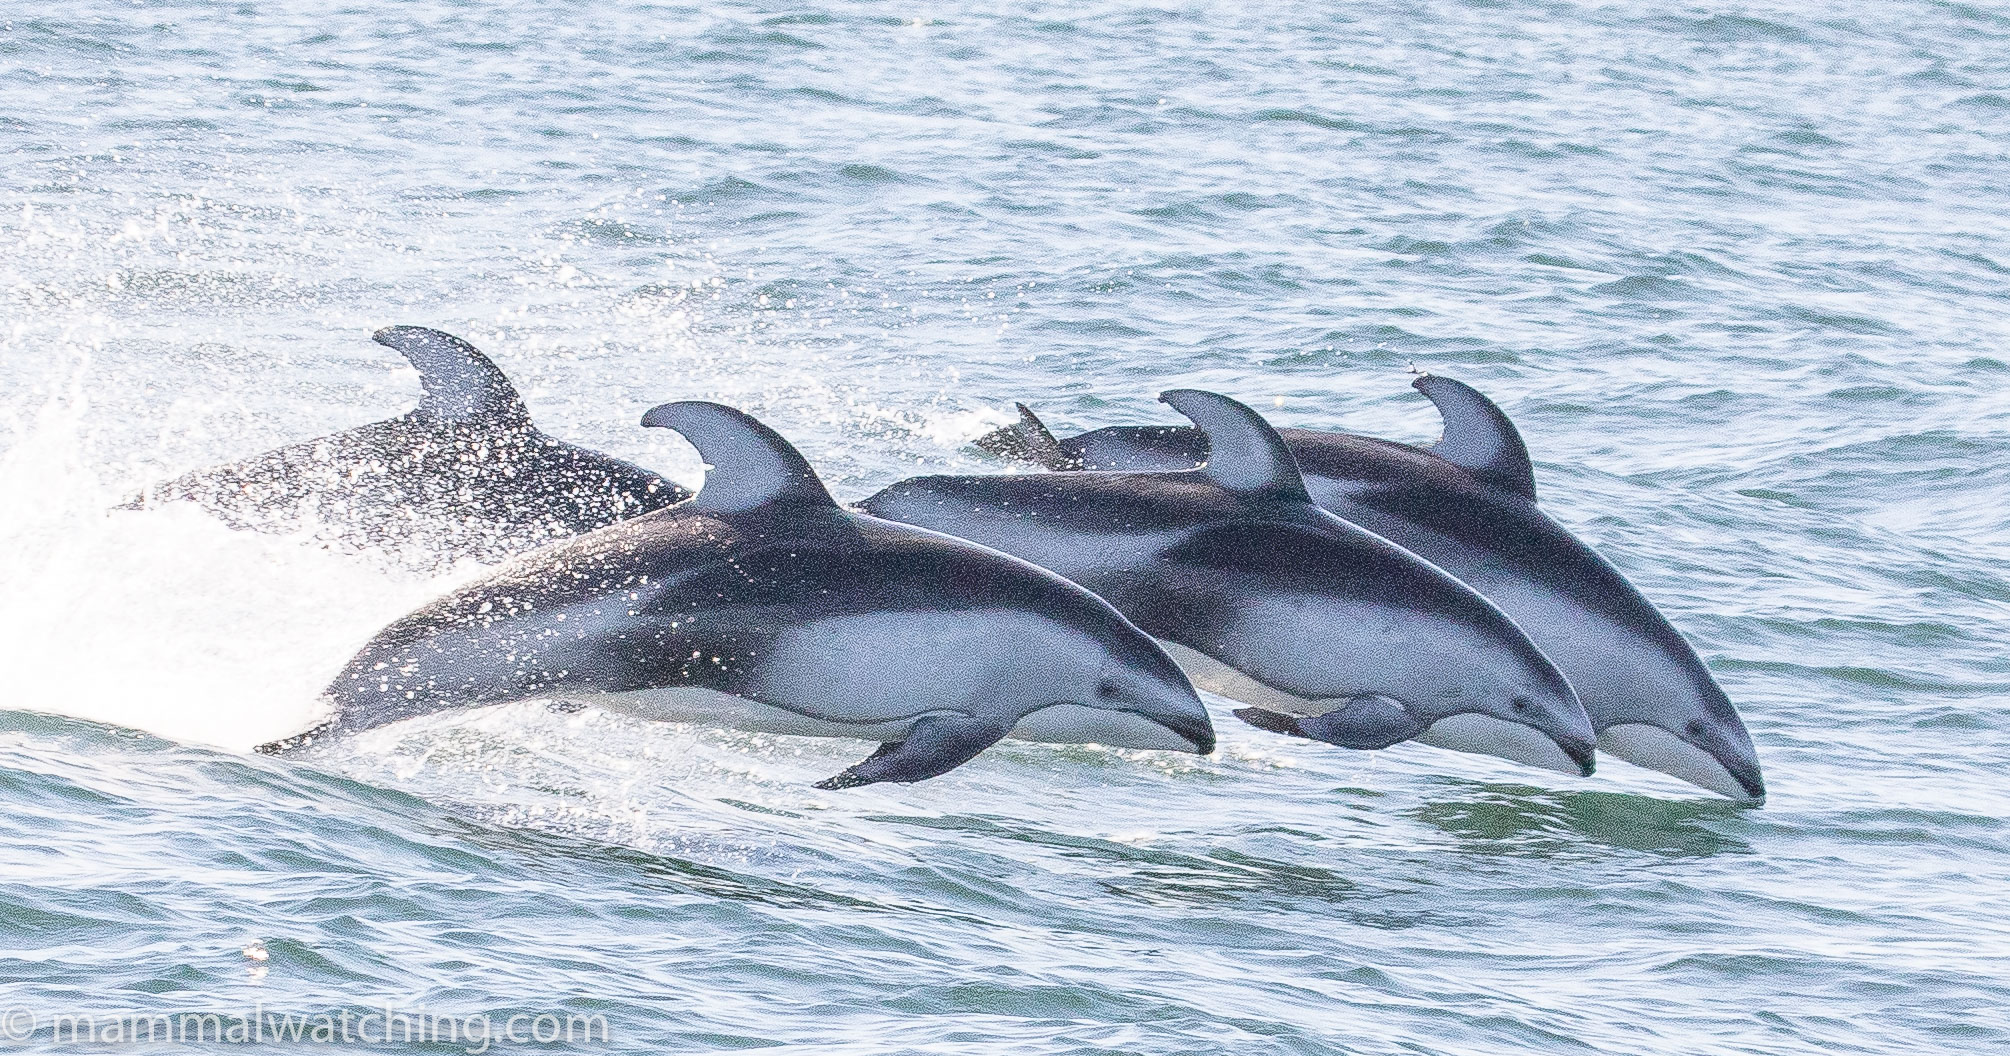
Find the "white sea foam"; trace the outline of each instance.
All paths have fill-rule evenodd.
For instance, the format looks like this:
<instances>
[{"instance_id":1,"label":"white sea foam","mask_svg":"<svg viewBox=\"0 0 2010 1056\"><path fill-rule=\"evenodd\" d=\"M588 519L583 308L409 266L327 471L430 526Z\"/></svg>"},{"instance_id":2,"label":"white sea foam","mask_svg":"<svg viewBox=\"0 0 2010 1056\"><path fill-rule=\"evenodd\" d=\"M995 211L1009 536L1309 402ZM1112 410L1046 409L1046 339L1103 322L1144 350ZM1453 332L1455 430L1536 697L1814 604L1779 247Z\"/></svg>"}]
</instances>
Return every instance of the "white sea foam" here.
<instances>
[{"instance_id":1,"label":"white sea foam","mask_svg":"<svg viewBox=\"0 0 2010 1056\"><path fill-rule=\"evenodd\" d=\"M0 578L6 588L0 611L0 660L11 706L139 729L174 740L243 750L310 725L320 689L363 640L449 583L403 578L365 559L275 536L230 530L193 505L177 503L145 511L114 510L127 495L99 479L100 469L81 456L87 401L74 387L15 421L0 458Z\"/></svg>"}]
</instances>

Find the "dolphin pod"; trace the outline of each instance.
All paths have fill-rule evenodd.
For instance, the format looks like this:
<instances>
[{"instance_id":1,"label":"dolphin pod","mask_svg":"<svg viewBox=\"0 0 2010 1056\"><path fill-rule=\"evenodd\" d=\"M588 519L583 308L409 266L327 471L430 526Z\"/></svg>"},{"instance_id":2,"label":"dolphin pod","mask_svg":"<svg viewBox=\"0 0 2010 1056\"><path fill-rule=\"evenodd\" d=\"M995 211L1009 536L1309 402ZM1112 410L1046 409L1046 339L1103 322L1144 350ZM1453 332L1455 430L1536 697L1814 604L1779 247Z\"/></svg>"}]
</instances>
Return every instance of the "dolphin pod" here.
<instances>
[{"instance_id":1,"label":"dolphin pod","mask_svg":"<svg viewBox=\"0 0 2010 1056\"><path fill-rule=\"evenodd\" d=\"M880 741L882 748L822 787L927 779L960 765L1002 737L1208 753L1215 736L1194 684L1242 703L1234 714L1256 728L1366 750L1410 740L1589 775L1596 748L1751 804L1765 798L1757 757L1737 713L1688 644L1616 570L1539 510L1526 444L1487 398L1448 377L1417 379L1446 419L1443 439L1426 448L1348 434L1274 428L1240 402L1192 389L1163 396L1193 427L1114 427L1059 440L1022 404L1021 422L977 440L978 447L1064 473L904 480L844 510L788 442L737 410L696 401L661 405L642 424L675 429L698 448L709 472L698 496L646 470L541 434L505 376L473 346L437 330L393 326L374 335L418 367L425 395L412 413L174 479L150 497L194 500L235 527L292 529L306 515L347 541L508 563L382 630L324 692L333 715L313 730L260 748L274 753L435 712L534 698L598 705L647 718Z\"/></svg>"},{"instance_id":2,"label":"dolphin pod","mask_svg":"<svg viewBox=\"0 0 2010 1056\"><path fill-rule=\"evenodd\" d=\"M1030 739L1211 753L1216 739L1205 707L1166 653L1101 598L1051 572L963 540L845 510L835 503L805 459L781 437L741 412L712 403L683 401L650 410L642 424L675 429L713 466L696 498L526 555L395 622L360 650L326 691L336 714L313 732L264 747L274 752L436 711L537 698L597 704L651 719L719 722L789 734L851 737L884 742L879 751L818 786L840 788L885 781L912 782L944 774L1014 731Z\"/></svg>"},{"instance_id":3,"label":"dolphin pod","mask_svg":"<svg viewBox=\"0 0 2010 1056\"><path fill-rule=\"evenodd\" d=\"M1507 416L1481 393L1451 378L1424 374L1412 384L1435 404L1445 421L1442 439L1427 448L1351 434L1295 429L1278 430L1302 471L1308 494L1325 510L1402 546L1464 581L1507 613L1568 677L1598 733L1598 746L1614 756L1732 798L1760 803L1766 791L1756 751L1737 711L1688 642L1617 569L1548 516L1537 504L1533 471L1525 442ZM1020 422L978 440L983 449L1057 470L1179 471L1210 459L1210 437L1198 429L1157 426L1111 427L1057 440L1022 403Z\"/></svg>"},{"instance_id":4,"label":"dolphin pod","mask_svg":"<svg viewBox=\"0 0 2010 1056\"><path fill-rule=\"evenodd\" d=\"M1564 676L1502 611L1447 573L1313 505L1293 457L1275 431L1248 407L1215 393L1176 389L1161 398L1193 421L1213 451L1205 465L1181 472L1093 472L1042 475L922 477L900 482L859 503L868 512L970 539L1039 564L1095 591L1167 646L1198 686L1250 705L1237 715L1261 727L1353 748L1377 749L1408 740L1502 757L1577 775L1593 772L1594 733Z\"/></svg>"},{"instance_id":5,"label":"dolphin pod","mask_svg":"<svg viewBox=\"0 0 2010 1056\"><path fill-rule=\"evenodd\" d=\"M599 528L688 498L691 492L638 466L545 435L535 427L512 384L484 354L457 337L433 329L398 325L375 332L373 340L401 353L420 373L424 399L408 414L280 448L247 459L186 474L157 485L126 507L177 500L193 501L232 527L289 533L301 530L353 548L371 548L446 566L465 558L490 564L539 545Z\"/></svg>"}]
</instances>

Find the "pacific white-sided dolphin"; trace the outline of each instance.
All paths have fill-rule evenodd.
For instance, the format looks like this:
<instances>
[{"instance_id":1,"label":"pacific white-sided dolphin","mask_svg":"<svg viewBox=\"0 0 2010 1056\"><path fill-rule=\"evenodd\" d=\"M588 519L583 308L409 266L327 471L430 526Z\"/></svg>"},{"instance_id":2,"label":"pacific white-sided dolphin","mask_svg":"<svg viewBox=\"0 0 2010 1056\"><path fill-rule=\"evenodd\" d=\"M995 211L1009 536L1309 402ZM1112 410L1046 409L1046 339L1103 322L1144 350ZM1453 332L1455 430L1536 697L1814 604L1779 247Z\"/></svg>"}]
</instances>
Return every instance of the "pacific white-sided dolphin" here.
<instances>
[{"instance_id":1,"label":"pacific white-sided dolphin","mask_svg":"<svg viewBox=\"0 0 2010 1056\"><path fill-rule=\"evenodd\" d=\"M188 474L155 486L128 507L151 501L190 500L233 527L289 533L304 531L330 543L384 549L420 566L446 566L463 557L488 562L673 504L690 496L688 490L628 462L547 436L534 426L521 399L502 372L482 353L455 336L423 327L399 326L379 330L372 339L403 354L418 369L425 396L408 414Z\"/></svg>"},{"instance_id":2,"label":"pacific white-sided dolphin","mask_svg":"<svg viewBox=\"0 0 2010 1056\"><path fill-rule=\"evenodd\" d=\"M1449 377L1424 375L1412 384L1437 406L1444 420L1443 439L1427 448L1358 435L1298 429L1279 430L1300 465L1310 497L1328 511L1385 537L1455 575L1504 610L1566 674L1599 733L1599 747L1613 755L1735 799L1761 802L1766 792L1756 751L1738 712L1693 649L1657 609L1608 562L1549 517L1537 504L1533 469L1524 440L1506 415L1481 393ZM1194 429L1152 426L1105 428L1057 441L1022 404L1022 421L977 441L986 450L1057 469L1181 470L1209 458L1209 438Z\"/></svg>"},{"instance_id":3,"label":"pacific white-sided dolphin","mask_svg":"<svg viewBox=\"0 0 2010 1056\"><path fill-rule=\"evenodd\" d=\"M1104 601L1056 575L977 544L841 509L800 454L780 436L739 411L709 402L681 402L655 407L642 424L673 428L694 445L710 469L696 498L525 555L387 627L355 656L325 692L336 714L317 730L265 748L273 751L448 709L536 698L595 704L653 719L696 721L791 734L853 737L885 742L882 748L819 787L916 781L946 773L1005 736L1208 753L1215 736L1205 708L1179 669L1157 644Z\"/></svg>"},{"instance_id":4,"label":"pacific white-sided dolphin","mask_svg":"<svg viewBox=\"0 0 2010 1056\"><path fill-rule=\"evenodd\" d=\"M1505 614L1463 584L1408 552L1313 505L1291 453L1263 418L1226 396L1181 389L1161 397L1193 422L1212 444L1207 464L1187 471L919 477L893 485L860 504L868 512L965 537L1032 561L1095 591L1162 642L1201 687L1252 705L1235 713L1253 725L1353 748L1378 749L1406 740L1495 755L1579 775L1593 772L1594 734L1567 681Z\"/></svg>"}]
</instances>

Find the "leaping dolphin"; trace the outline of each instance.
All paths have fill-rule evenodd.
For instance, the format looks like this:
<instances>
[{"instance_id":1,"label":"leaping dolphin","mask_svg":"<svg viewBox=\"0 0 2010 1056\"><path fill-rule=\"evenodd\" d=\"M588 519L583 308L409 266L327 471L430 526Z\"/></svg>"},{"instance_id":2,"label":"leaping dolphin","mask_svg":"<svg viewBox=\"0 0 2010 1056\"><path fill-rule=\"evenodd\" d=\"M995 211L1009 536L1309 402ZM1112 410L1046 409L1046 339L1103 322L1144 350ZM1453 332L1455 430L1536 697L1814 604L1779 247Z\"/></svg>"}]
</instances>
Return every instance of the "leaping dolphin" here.
<instances>
[{"instance_id":1,"label":"leaping dolphin","mask_svg":"<svg viewBox=\"0 0 2010 1056\"><path fill-rule=\"evenodd\" d=\"M128 508L150 501L192 500L232 527L289 533L302 530L330 542L383 549L421 567L444 566L464 557L491 563L539 545L599 528L689 498L688 490L628 462L547 436L534 426L524 404L503 373L481 352L455 336L423 327L395 326L376 331L372 339L403 354L420 373L424 399L407 414L177 477L154 487Z\"/></svg>"},{"instance_id":2,"label":"leaping dolphin","mask_svg":"<svg viewBox=\"0 0 2010 1056\"><path fill-rule=\"evenodd\" d=\"M1427 448L1352 434L1296 429L1279 430L1300 465L1308 492L1321 507L1398 544L1458 577L1504 610L1566 674L1597 729L1600 749L1636 765L1657 770L1734 799L1762 803L1766 792L1756 751L1739 714L1697 654L1674 627L1620 572L1537 506L1534 473L1525 442L1507 416L1480 392L1451 378L1424 374L1412 384L1435 404L1444 419L1443 439ZM977 441L986 451L1060 470L1174 470L1208 460L1210 438L1195 429L1156 426L1104 428L1058 441L1022 403L1022 420Z\"/></svg>"},{"instance_id":3,"label":"leaping dolphin","mask_svg":"<svg viewBox=\"0 0 2010 1056\"><path fill-rule=\"evenodd\" d=\"M1178 389L1160 397L1195 423L1212 447L1206 464L1180 472L1094 472L1042 475L919 477L896 484L859 504L870 513L955 534L1033 561L1095 591L1167 646L1199 686L1254 706L1236 713L1254 725L1351 748L1378 749L1406 740L1499 756L1572 774L1592 773L1595 735L1566 679L1506 615L1465 585L1414 555L1313 505L1291 452L1263 418L1226 396Z\"/></svg>"},{"instance_id":4,"label":"leaping dolphin","mask_svg":"<svg viewBox=\"0 0 2010 1056\"><path fill-rule=\"evenodd\" d=\"M854 737L885 742L872 756L818 786L829 788L934 777L962 764L1010 732L1030 739L1210 753L1216 740L1206 710L1171 658L1102 599L1054 574L976 544L841 509L800 454L776 433L739 411L713 403L681 402L655 407L642 422L682 433L711 468L694 499L528 554L388 626L356 655L325 691L336 712L321 728L260 749L275 752L437 711L529 699L595 703L652 719L709 722L789 734Z\"/></svg>"}]
</instances>

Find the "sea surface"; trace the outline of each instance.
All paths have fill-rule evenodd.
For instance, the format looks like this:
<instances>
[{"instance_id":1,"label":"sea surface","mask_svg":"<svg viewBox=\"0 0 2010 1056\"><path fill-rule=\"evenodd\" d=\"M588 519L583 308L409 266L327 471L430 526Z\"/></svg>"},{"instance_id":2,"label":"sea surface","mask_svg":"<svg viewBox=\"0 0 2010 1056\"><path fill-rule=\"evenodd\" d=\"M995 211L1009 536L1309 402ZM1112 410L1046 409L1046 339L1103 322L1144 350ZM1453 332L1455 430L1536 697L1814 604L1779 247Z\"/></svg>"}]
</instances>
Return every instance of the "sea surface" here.
<instances>
[{"instance_id":1,"label":"sea surface","mask_svg":"<svg viewBox=\"0 0 2010 1056\"><path fill-rule=\"evenodd\" d=\"M511 1015L604 1016L607 1041L496 1043L490 1051L965 1053L1983 1053L2010 1049L2010 10L1986 3L1455 3L1076 5L195 2L0 3L0 1051L166 1051L167 1043L62 1039L56 1016L418 1013L496 1033ZM746 408L801 445L842 498L924 471L1004 471L968 443L1028 400L1059 429L1175 420L1154 395L1176 385L1223 390L1285 424L1431 441L1439 422L1407 371L1450 373L1497 398L1528 437L1545 506L1623 569L1695 643L1750 724L1772 796L1751 810L1612 759L1582 780L1417 746L1359 754L1260 733L1216 709L1223 747L1210 758L1010 743L923 785L813 790L871 746L636 722L525 704L385 731L301 762L246 752L299 726L322 685L375 629L481 569L422 575L389 558L227 529L194 508L109 512L148 481L407 410L417 374L368 335L397 322L448 328L493 354L548 431L698 482L696 453L637 419L658 401L707 397Z\"/></svg>"}]
</instances>

